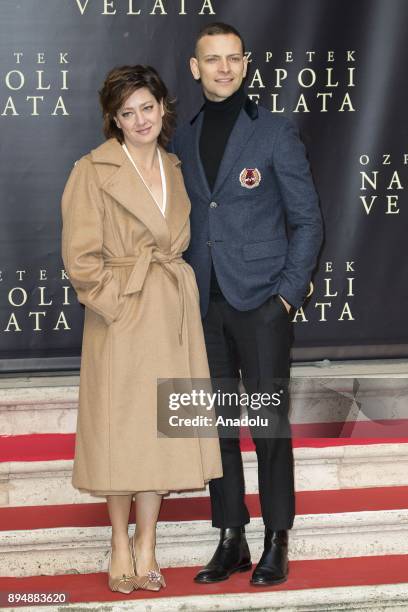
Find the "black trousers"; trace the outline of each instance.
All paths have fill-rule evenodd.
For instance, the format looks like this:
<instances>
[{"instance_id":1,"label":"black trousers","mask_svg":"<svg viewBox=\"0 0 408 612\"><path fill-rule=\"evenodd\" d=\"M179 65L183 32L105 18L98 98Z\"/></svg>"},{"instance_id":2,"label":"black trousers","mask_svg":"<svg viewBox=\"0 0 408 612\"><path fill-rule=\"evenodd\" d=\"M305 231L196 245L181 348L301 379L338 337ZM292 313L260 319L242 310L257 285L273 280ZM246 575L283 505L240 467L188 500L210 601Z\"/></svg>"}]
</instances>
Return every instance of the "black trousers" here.
<instances>
[{"instance_id":1,"label":"black trousers","mask_svg":"<svg viewBox=\"0 0 408 612\"><path fill-rule=\"evenodd\" d=\"M247 395L263 393L271 394L284 391L280 405L257 410L256 415L270 417L269 431L255 426L250 428L255 445L258 462L258 481L261 510L265 526L274 530L288 529L292 528L295 512L293 454L288 415L288 401L287 386L289 378L289 355L292 338L292 327L289 314L278 296L273 296L258 308L248 311L239 311L230 306L222 295L212 295L207 313L203 321L205 338L213 387L213 391L237 394L240 376ZM212 510L212 525L221 528L242 526L250 521L249 513L244 501L245 487L238 428L223 429L219 427L223 472L223 477L210 481L210 490ZM240 404L228 405L222 402L215 407L217 416L239 417ZM255 411L248 410L249 416L255 416Z\"/></svg>"}]
</instances>

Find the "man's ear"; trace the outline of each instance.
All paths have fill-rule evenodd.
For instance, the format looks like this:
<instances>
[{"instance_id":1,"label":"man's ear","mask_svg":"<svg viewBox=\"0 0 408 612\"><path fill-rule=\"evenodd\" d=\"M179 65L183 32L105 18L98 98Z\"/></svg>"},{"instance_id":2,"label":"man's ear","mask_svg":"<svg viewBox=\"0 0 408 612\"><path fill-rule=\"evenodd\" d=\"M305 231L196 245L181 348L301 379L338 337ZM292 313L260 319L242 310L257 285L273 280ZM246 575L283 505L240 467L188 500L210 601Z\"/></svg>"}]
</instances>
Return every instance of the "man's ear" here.
<instances>
[{"instance_id":1,"label":"man's ear","mask_svg":"<svg viewBox=\"0 0 408 612\"><path fill-rule=\"evenodd\" d=\"M200 73L198 65L198 61L196 57L191 57L190 60L190 68L193 76L195 80L199 80L200 78Z\"/></svg>"},{"instance_id":2,"label":"man's ear","mask_svg":"<svg viewBox=\"0 0 408 612\"><path fill-rule=\"evenodd\" d=\"M244 79L246 75L247 74L248 66L248 58L245 54L244 56L243 61L244 66L243 75Z\"/></svg>"}]
</instances>

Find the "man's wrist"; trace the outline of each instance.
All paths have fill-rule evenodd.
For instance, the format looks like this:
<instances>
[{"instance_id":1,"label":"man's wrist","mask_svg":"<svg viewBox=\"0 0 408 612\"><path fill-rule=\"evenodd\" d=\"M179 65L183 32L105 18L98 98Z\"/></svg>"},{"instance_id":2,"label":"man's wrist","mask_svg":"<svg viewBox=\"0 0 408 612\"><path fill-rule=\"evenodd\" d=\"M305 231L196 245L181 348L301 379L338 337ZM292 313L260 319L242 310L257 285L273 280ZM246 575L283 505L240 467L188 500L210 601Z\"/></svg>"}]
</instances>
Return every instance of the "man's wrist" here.
<instances>
[{"instance_id":1,"label":"man's wrist","mask_svg":"<svg viewBox=\"0 0 408 612\"><path fill-rule=\"evenodd\" d=\"M293 306L288 302L287 301L281 294L278 294L279 299L280 298L284 305L287 310L288 314Z\"/></svg>"}]
</instances>

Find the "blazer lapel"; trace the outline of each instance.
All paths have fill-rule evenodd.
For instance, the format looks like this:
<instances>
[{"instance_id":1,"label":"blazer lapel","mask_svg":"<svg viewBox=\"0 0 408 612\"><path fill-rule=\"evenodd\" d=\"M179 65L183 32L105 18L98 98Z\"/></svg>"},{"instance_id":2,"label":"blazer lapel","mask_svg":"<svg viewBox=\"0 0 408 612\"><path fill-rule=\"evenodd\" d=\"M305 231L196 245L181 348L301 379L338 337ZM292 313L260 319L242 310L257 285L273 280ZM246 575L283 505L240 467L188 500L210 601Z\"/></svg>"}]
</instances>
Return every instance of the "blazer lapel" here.
<instances>
[{"instance_id":1,"label":"blazer lapel","mask_svg":"<svg viewBox=\"0 0 408 612\"><path fill-rule=\"evenodd\" d=\"M200 112L197 118L194 122L192 126L192 150L192 161L191 168L197 168L197 178L202 188L209 200L211 196L211 192L205 173L202 163L200 154L199 147L200 138L204 115L204 113Z\"/></svg>"},{"instance_id":2,"label":"blazer lapel","mask_svg":"<svg viewBox=\"0 0 408 612\"><path fill-rule=\"evenodd\" d=\"M255 131L255 123L248 115L244 108L240 112L227 143L222 160L220 165L213 192L213 196L220 190L223 184L230 173L233 166ZM237 175L237 181L239 178Z\"/></svg>"}]
</instances>

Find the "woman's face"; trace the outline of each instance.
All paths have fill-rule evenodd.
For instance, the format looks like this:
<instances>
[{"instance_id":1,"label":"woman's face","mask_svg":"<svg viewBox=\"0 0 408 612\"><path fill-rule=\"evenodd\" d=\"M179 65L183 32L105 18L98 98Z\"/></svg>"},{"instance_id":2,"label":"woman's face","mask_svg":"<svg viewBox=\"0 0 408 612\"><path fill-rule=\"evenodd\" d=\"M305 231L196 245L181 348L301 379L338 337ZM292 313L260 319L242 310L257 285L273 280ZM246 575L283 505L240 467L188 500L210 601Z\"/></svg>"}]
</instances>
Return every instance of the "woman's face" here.
<instances>
[{"instance_id":1,"label":"woman's face","mask_svg":"<svg viewBox=\"0 0 408 612\"><path fill-rule=\"evenodd\" d=\"M132 93L124 102L114 118L117 127L122 130L125 143L138 147L156 142L162 128L162 118L164 114L163 102L158 102L151 92L146 88L140 88Z\"/></svg>"}]
</instances>

